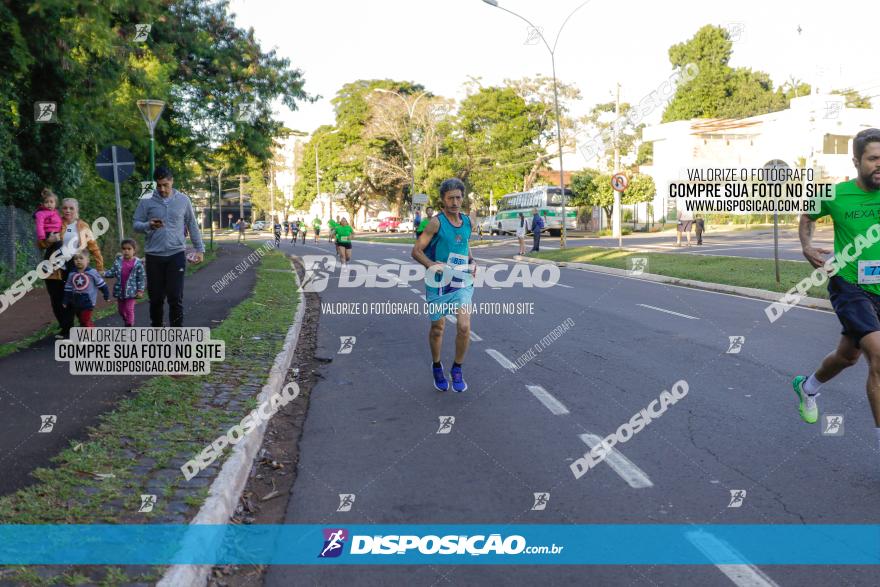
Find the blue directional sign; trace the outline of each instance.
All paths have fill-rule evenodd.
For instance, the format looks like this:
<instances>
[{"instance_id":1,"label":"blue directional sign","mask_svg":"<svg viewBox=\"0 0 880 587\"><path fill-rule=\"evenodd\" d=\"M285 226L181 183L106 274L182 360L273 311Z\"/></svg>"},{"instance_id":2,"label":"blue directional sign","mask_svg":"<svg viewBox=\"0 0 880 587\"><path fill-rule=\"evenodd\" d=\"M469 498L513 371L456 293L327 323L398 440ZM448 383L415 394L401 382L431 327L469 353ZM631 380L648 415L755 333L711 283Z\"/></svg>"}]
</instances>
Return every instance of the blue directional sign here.
<instances>
[{"instance_id":1,"label":"blue directional sign","mask_svg":"<svg viewBox=\"0 0 880 587\"><path fill-rule=\"evenodd\" d=\"M98 156L96 163L96 168L99 175L108 182L122 182L132 175L134 171L134 158L131 152L124 148L116 145L112 145L103 149Z\"/></svg>"}]
</instances>

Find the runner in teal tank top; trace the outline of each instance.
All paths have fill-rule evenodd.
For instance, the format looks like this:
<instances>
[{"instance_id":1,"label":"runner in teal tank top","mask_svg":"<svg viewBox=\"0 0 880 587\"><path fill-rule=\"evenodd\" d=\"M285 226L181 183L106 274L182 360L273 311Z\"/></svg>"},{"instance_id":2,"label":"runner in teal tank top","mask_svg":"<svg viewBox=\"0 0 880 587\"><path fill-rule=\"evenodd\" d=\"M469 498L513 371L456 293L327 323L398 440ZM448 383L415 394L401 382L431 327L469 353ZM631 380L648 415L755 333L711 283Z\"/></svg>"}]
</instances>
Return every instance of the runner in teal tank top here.
<instances>
[{"instance_id":1,"label":"runner in teal tank top","mask_svg":"<svg viewBox=\"0 0 880 587\"><path fill-rule=\"evenodd\" d=\"M476 267L469 251L469 241L472 228L470 218L461 212L465 188L462 181L455 178L443 181L440 188L442 212L430 220L413 248L412 257L426 268L426 295L431 321L429 340L433 363L432 367L435 389L445 392L449 387L440 358L446 315L456 315L456 344L455 359L450 373L454 392L462 392L468 389L462 373L462 364L469 345L470 335L470 307L473 291L473 279Z\"/></svg>"}]
</instances>

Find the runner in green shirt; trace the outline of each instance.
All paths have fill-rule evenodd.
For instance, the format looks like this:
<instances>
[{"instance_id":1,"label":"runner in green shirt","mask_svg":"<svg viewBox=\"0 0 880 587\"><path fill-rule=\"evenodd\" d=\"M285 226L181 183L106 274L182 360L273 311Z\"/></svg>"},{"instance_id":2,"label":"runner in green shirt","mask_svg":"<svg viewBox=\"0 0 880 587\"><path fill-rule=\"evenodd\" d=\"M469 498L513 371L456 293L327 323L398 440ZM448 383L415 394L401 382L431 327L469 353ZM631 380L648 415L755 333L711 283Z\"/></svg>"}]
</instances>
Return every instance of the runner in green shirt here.
<instances>
[{"instance_id":1,"label":"runner in green shirt","mask_svg":"<svg viewBox=\"0 0 880 587\"><path fill-rule=\"evenodd\" d=\"M826 264L826 257L831 251L814 247L812 241L816 220L829 214L832 219L834 228L834 254L841 270L829 280L828 288L831 304L842 326L842 335L835 350L826 356L817 370L809 376L797 375L791 383L799 400L799 411L804 422L815 423L818 419L818 407L815 398L822 386L846 368L856 364L863 352L868 364L867 392L875 423L877 442L880 448L880 243L880 135L880 130L871 128L859 132L853 140L853 162L857 172L857 179L837 184L834 199L822 201L819 213L801 216L799 231L804 256L812 266L819 268ZM833 421L838 417L827 415L823 424L823 433L839 429L842 422Z\"/></svg>"},{"instance_id":2,"label":"runner in green shirt","mask_svg":"<svg viewBox=\"0 0 880 587\"><path fill-rule=\"evenodd\" d=\"M314 219L312 224L314 232L314 244L317 244L319 236L322 223L321 219L317 215Z\"/></svg>"},{"instance_id":3,"label":"runner in green shirt","mask_svg":"<svg viewBox=\"0 0 880 587\"><path fill-rule=\"evenodd\" d=\"M422 234L429 223L433 215L433 208L429 206L425 210L425 215L422 219L419 224L415 229L416 239Z\"/></svg>"},{"instance_id":4,"label":"runner in green shirt","mask_svg":"<svg viewBox=\"0 0 880 587\"><path fill-rule=\"evenodd\" d=\"M340 223L335 226L335 234L337 253L343 265L347 264L351 261L352 247L351 241L353 237L354 229L349 224L347 219L343 218Z\"/></svg>"}]
</instances>

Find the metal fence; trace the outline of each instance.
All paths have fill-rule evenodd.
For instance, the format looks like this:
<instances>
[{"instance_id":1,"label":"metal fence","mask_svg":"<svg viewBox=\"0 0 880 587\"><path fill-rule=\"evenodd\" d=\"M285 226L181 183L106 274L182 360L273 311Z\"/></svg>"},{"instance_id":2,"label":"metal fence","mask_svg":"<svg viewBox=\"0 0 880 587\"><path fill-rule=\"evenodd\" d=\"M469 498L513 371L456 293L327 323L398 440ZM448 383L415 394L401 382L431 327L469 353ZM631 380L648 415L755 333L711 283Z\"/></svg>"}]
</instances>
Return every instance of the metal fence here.
<instances>
[{"instance_id":1,"label":"metal fence","mask_svg":"<svg viewBox=\"0 0 880 587\"><path fill-rule=\"evenodd\" d=\"M20 209L10 205L0 206L0 266L0 275L7 278L18 273L17 268L22 267L35 266L41 259L40 252L36 245L35 223L31 212Z\"/></svg>"}]
</instances>

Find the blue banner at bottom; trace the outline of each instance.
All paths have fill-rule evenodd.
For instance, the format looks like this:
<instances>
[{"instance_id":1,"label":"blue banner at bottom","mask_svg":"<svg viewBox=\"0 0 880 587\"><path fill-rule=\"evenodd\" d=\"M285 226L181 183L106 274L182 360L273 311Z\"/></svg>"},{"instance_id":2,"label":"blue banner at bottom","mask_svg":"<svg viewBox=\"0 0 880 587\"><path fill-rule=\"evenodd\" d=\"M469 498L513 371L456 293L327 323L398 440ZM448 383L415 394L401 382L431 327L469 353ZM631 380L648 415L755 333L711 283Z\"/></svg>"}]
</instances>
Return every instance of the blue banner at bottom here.
<instances>
[{"instance_id":1,"label":"blue banner at bottom","mask_svg":"<svg viewBox=\"0 0 880 587\"><path fill-rule=\"evenodd\" d=\"M336 526L304 525L0 525L0 565L87 564L103 565L238 564L300 565L309 564L458 564L673 565L739 564L770 565L880 565L880 525L431 525L351 525Z\"/></svg>"}]
</instances>

